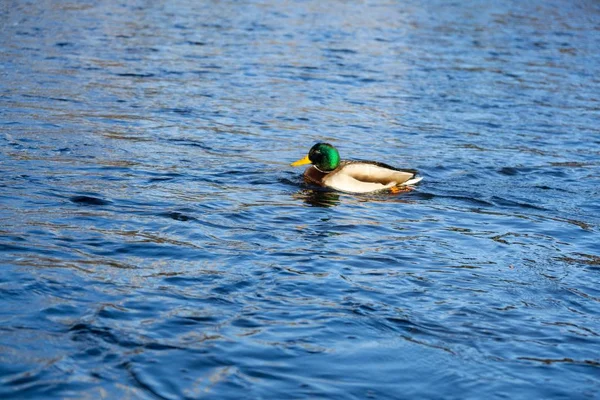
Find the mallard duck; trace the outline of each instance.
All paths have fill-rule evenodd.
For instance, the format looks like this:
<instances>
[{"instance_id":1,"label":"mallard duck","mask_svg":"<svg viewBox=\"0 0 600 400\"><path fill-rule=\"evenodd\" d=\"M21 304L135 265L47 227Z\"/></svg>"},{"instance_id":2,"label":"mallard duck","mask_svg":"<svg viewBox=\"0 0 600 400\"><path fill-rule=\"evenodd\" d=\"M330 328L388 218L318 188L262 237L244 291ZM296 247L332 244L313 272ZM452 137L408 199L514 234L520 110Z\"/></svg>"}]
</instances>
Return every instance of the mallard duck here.
<instances>
[{"instance_id":1,"label":"mallard duck","mask_svg":"<svg viewBox=\"0 0 600 400\"><path fill-rule=\"evenodd\" d=\"M338 151L335 147L327 143L317 143L310 150L307 156L291 164L291 166L298 166L308 164L313 164L304 173L305 180L318 185L349 193L367 193L389 189L395 192L406 189L420 181L423 178L415 178L416 170L400 170L385 164L373 161L342 161Z\"/></svg>"}]
</instances>

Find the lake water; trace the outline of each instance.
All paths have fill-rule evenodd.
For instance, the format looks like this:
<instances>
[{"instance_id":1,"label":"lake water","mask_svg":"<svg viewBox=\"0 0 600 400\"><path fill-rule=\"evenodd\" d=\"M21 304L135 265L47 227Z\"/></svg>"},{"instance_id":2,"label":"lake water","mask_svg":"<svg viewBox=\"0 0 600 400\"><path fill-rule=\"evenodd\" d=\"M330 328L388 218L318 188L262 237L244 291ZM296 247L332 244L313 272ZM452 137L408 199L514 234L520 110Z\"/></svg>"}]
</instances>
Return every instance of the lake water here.
<instances>
[{"instance_id":1,"label":"lake water","mask_svg":"<svg viewBox=\"0 0 600 400\"><path fill-rule=\"evenodd\" d=\"M0 398L60 399L283 399L288 398L373 399L596 398L600 397L600 4L596 1L311 1L5 1L0 6ZM355 195L316 190L302 182L302 169L288 166L319 140L334 143L344 158L370 159L418 170L425 180L411 193Z\"/></svg>"}]
</instances>

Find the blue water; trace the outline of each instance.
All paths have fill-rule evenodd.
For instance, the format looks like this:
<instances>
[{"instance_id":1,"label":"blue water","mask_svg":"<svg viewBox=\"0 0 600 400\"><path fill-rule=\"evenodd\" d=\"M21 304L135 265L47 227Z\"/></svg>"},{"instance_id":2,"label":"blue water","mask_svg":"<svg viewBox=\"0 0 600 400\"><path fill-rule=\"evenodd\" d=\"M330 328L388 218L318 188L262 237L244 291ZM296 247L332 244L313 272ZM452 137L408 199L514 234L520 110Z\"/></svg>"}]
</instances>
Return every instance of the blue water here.
<instances>
[{"instance_id":1,"label":"blue water","mask_svg":"<svg viewBox=\"0 0 600 400\"><path fill-rule=\"evenodd\" d=\"M0 4L0 398L78 399L287 398L372 399L599 398L600 389L600 4L596 1L311 1L147 1L121 2L7 0ZM302 169L288 167L319 140L334 143L344 158L370 159L417 170L424 179L415 192L358 196L317 190L301 182Z\"/></svg>"}]
</instances>

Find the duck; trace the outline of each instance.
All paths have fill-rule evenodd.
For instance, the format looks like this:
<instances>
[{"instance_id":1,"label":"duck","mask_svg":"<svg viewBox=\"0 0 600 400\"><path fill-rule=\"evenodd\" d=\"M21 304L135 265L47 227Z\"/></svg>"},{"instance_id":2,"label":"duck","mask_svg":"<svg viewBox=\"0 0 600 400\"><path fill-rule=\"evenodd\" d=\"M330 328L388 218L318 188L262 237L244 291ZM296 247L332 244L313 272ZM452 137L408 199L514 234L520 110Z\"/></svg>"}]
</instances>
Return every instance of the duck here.
<instances>
[{"instance_id":1,"label":"duck","mask_svg":"<svg viewBox=\"0 0 600 400\"><path fill-rule=\"evenodd\" d=\"M374 161L363 161L341 160L338 150L332 145L328 143L318 143L313 146L305 157L289 164L294 167L303 165L312 164L303 174L305 180L310 183L348 193L369 193L388 190L394 193L409 190L417 183L421 181L423 177L416 177L417 171L413 170L401 170L386 164Z\"/></svg>"}]
</instances>

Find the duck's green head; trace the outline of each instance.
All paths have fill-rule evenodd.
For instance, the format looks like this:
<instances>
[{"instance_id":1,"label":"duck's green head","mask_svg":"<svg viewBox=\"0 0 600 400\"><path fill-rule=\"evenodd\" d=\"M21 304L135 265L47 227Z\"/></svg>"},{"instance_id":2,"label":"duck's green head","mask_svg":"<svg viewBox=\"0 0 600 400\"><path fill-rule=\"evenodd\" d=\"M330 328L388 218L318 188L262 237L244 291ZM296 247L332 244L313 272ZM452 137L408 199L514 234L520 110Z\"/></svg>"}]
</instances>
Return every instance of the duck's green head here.
<instances>
[{"instance_id":1,"label":"duck's green head","mask_svg":"<svg viewBox=\"0 0 600 400\"><path fill-rule=\"evenodd\" d=\"M298 166L311 163L318 169L323 172L331 172L339 166L340 162L340 157L337 149L330 144L326 143L316 143L310 150L307 156L291 164L293 166Z\"/></svg>"}]
</instances>

